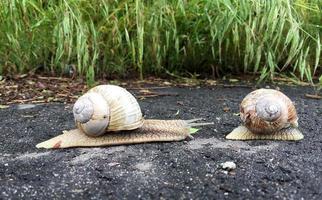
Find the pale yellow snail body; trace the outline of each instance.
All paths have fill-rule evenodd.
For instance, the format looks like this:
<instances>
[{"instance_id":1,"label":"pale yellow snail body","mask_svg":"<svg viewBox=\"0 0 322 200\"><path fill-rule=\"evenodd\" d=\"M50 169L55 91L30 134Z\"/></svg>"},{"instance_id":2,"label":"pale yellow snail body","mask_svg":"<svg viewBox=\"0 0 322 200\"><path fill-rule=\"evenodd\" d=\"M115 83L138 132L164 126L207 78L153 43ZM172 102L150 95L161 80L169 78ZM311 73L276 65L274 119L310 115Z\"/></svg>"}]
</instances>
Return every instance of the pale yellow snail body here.
<instances>
[{"instance_id":1,"label":"pale yellow snail body","mask_svg":"<svg viewBox=\"0 0 322 200\"><path fill-rule=\"evenodd\" d=\"M273 89L258 89L247 95L240 104L240 116L242 121L242 125L233 130L231 133L226 136L226 139L237 140L250 140L259 139L282 140L299 140L303 139L303 135L298 129L298 119L295 107L291 100L281 92Z\"/></svg>"},{"instance_id":2,"label":"pale yellow snail body","mask_svg":"<svg viewBox=\"0 0 322 200\"><path fill-rule=\"evenodd\" d=\"M77 100L73 107L73 113L77 129L62 132L64 133L35 146L38 148L57 148L80 147L89 147L113 145L152 142L171 141L179 141L191 137L190 132L190 127L210 124L208 123L192 123L200 119L188 120L147 120L143 119L140 107L134 96L125 89L121 87L113 85L100 85L91 89Z\"/></svg>"}]
</instances>

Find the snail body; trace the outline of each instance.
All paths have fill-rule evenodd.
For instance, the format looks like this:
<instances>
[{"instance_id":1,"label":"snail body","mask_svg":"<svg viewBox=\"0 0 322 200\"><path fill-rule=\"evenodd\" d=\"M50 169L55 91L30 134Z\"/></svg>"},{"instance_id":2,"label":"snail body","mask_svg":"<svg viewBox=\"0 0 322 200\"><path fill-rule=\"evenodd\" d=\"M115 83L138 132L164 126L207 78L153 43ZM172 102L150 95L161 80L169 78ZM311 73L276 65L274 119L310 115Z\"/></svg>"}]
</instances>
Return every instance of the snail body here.
<instances>
[{"instance_id":1,"label":"snail body","mask_svg":"<svg viewBox=\"0 0 322 200\"><path fill-rule=\"evenodd\" d=\"M91 89L77 100L73 108L73 113L77 127L81 130L86 134L90 136L99 136L107 133L108 132L112 132L124 130L131 130L139 128L143 125L143 119L141 110L139 105L134 96L125 89L121 87L113 85L100 85Z\"/></svg>"},{"instance_id":2,"label":"snail body","mask_svg":"<svg viewBox=\"0 0 322 200\"><path fill-rule=\"evenodd\" d=\"M36 145L37 148L58 148L81 147L91 147L140 143L153 142L176 141L183 140L187 138L192 138L191 134L195 132L190 129L191 127L211 124L213 123L195 123L201 119L183 120L145 120L143 119L140 107L134 96L125 89L118 86L110 85L100 85L91 89L77 100L73 107L73 113L77 129L66 130L60 135Z\"/></svg>"},{"instance_id":3,"label":"snail body","mask_svg":"<svg viewBox=\"0 0 322 200\"><path fill-rule=\"evenodd\" d=\"M298 129L298 119L295 107L291 100L281 92L273 89L258 89L248 94L242 101L240 105L240 116L243 125L239 126L226 136L226 139L239 140L263 139L280 140L298 140L303 139L303 135Z\"/></svg>"}]
</instances>

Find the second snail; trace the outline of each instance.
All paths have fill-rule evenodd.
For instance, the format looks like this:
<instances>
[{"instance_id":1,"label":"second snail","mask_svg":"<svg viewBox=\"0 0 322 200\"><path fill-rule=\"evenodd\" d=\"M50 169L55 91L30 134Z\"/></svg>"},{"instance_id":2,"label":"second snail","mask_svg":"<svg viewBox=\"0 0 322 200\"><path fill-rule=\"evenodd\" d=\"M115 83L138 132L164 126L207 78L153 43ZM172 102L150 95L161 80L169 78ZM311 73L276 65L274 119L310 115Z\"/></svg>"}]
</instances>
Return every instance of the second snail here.
<instances>
[{"instance_id":1,"label":"second snail","mask_svg":"<svg viewBox=\"0 0 322 200\"><path fill-rule=\"evenodd\" d=\"M298 130L298 116L293 102L285 95L279 91L271 89L258 89L248 94L243 100L240 105L240 114L242 125L239 126L226 136L226 139L235 140L259 140L263 139L274 140L300 140L304 138L303 134Z\"/></svg>"}]
</instances>

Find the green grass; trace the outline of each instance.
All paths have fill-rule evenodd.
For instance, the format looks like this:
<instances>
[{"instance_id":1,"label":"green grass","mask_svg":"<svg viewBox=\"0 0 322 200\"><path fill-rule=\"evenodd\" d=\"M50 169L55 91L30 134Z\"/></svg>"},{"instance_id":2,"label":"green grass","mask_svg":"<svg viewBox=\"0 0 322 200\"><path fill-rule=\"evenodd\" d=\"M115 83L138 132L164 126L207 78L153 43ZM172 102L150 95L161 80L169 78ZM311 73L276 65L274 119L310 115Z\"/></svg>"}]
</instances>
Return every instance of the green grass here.
<instances>
[{"instance_id":1,"label":"green grass","mask_svg":"<svg viewBox=\"0 0 322 200\"><path fill-rule=\"evenodd\" d=\"M130 1L118 0L2 0L0 6L0 74L21 73L32 71L43 71L57 75L63 75L72 65L76 70L78 75L84 77L90 82L96 77L123 77L135 73L141 78L147 74L154 74L159 75L169 71L173 73L203 73L216 74L222 76L228 73L257 73L260 80L273 78L279 73L294 75L301 80L312 81L312 76L321 76L321 56L322 4L320 0L281 0L277 1L223 0L160 0L150 1L136 0Z\"/></svg>"}]
</instances>

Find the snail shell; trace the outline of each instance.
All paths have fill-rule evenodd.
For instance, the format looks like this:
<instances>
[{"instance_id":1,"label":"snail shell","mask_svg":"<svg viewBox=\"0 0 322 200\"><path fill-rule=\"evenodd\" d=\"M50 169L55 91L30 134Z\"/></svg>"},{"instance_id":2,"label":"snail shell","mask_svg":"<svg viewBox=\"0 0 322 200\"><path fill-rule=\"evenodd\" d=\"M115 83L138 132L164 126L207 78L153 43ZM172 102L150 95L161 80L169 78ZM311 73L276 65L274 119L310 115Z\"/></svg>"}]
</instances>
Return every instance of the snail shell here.
<instances>
[{"instance_id":1,"label":"snail shell","mask_svg":"<svg viewBox=\"0 0 322 200\"><path fill-rule=\"evenodd\" d=\"M298 125L298 119L295 107L292 102L287 96L280 92L276 90L270 89L260 89L254 91L247 95L241 103L240 108L240 112L241 118L243 122L248 129L254 133L259 134L269 134L281 129L286 128L290 126L297 127Z\"/></svg>"},{"instance_id":2,"label":"snail shell","mask_svg":"<svg viewBox=\"0 0 322 200\"><path fill-rule=\"evenodd\" d=\"M125 89L121 87L113 85L100 85L91 89L77 100L73 108L73 112L75 120L77 127L81 130L86 134L90 136L98 136L102 135L107 132L113 132L123 130L131 130L139 128L143 125L143 119L141 110L139 105L134 96Z\"/></svg>"},{"instance_id":3,"label":"snail shell","mask_svg":"<svg viewBox=\"0 0 322 200\"><path fill-rule=\"evenodd\" d=\"M243 100L240 105L240 115L243 125L236 128L233 132L226 136L227 139L245 140L250 139L265 139L288 140L298 140L303 138L303 136L297 128L298 126L298 119L295 107L291 100L285 95L281 92L271 89L258 89L248 94Z\"/></svg>"}]
</instances>

